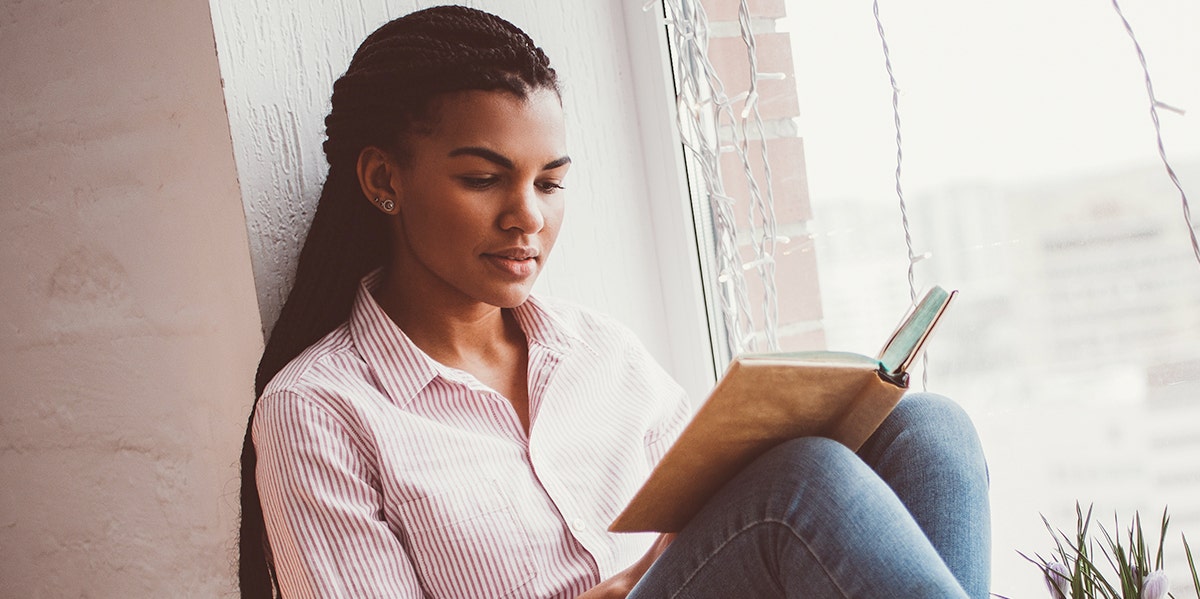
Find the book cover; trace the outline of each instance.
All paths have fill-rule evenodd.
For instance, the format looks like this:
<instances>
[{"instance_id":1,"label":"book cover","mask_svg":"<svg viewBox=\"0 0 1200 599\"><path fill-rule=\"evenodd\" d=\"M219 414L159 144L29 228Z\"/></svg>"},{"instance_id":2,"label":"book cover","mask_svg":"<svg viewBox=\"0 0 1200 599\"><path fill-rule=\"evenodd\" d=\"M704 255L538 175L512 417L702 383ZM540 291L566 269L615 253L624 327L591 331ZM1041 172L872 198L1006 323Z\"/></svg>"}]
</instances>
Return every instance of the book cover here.
<instances>
[{"instance_id":1,"label":"book cover","mask_svg":"<svg viewBox=\"0 0 1200 599\"><path fill-rule=\"evenodd\" d=\"M760 455L785 440L805 436L827 436L856 451L891 412L907 389L908 369L920 355L931 332L955 294L936 286L908 313L875 358L847 352L805 352L743 355L735 358L710 395L622 513L610 525L611 532L679 532L719 488Z\"/></svg>"}]
</instances>

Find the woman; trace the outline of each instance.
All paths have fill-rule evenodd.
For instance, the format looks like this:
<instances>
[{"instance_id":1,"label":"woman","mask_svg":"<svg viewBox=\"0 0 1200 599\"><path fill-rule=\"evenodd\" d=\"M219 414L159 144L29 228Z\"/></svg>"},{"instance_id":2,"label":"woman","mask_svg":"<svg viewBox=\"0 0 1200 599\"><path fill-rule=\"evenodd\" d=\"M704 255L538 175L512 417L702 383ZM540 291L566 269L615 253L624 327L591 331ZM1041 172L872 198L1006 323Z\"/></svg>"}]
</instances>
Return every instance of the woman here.
<instances>
[{"instance_id":1,"label":"woman","mask_svg":"<svg viewBox=\"0 0 1200 599\"><path fill-rule=\"evenodd\" d=\"M648 474L689 418L686 397L627 330L602 315L529 294L552 249L563 217L563 181L570 166L556 75L544 53L520 29L492 15L463 7L438 7L390 21L366 39L334 89L325 147L330 169L290 294L260 362L257 400L244 446L240 584L245 597L270 597L276 584L285 597L880 597L987 596L987 477L971 423L952 404L930 395L907 398L858 455L824 439L797 439L765 455L725 488L679 536L611 535L604 529Z\"/></svg>"}]
</instances>

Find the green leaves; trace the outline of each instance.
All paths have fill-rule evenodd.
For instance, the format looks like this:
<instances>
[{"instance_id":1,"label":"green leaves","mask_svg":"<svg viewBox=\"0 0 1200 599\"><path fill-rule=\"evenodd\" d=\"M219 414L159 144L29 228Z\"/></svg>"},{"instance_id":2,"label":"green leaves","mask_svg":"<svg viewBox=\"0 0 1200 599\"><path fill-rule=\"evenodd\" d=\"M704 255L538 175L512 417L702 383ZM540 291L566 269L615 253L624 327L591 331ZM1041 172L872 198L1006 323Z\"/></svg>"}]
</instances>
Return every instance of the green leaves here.
<instances>
[{"instance_id":1,"label":"green leaves","mask_svg":"<svg viewBox=\"0 0 1200 599\"><path fill-rule=\"evenodd\" d=\"M1092 506L1085 513L1077 502L1076 507L1076 530L1070 535L1053 527L1043 515L1042 519L1056 546L1050 557L1021 555L1042 570L1051 599L1166 599L1170 584L1163 569L1165 546L1169 517L1164 508L1159 531L1157 546L1153 552L1143 533L1140 514L1135 513L1131 524L1124 534L1119 534L1120 524L1114 513L1112 532L1097 523L1103 542L1097 542L1090 533L1092 526ZM1187 539L1182 537L1197 597L1200 598L1200 581ZM1099 554L1108 567L1102 571L1096 561ZM1114 581L1108 578L1115 574Z\"/></svg>"},{"instance_id":2,"label":"green leaves","mask_svg":"<svg viewBox=\"0 0 1200 599\"><path fill-rule=\"evenodd\" d=\"M1200 597L1200 576L1197 575L1197 571L1190 547L1186 539L1186 536L1181 533L1181 535L1194 586L1197 596Z\"/></svg>"}]
</instances>

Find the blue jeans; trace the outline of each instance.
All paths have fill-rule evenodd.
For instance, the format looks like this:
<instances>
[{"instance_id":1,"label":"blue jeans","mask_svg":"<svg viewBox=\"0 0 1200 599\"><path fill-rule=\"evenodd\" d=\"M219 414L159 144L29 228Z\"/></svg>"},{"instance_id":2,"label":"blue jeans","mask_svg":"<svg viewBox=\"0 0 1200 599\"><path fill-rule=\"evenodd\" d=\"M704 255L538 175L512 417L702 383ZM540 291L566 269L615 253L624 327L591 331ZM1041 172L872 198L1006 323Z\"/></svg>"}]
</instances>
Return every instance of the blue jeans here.
<instances>
[{"instance_id":1,"label":"blue jeans","mask_svg":"<svg viewBox=\"0 0 1200 599\"><path fill-rule=\"evenodd\" d=\"M988 597L990 573L990 521L987 471L979 440L967 415L955 404L940 395L909 394L856 455L840 443L821 438L801 438L784 443L753 462L713 498L658 559L628 597L632 599L669 598L897 598Z\"/></svg>"}]
</instances>

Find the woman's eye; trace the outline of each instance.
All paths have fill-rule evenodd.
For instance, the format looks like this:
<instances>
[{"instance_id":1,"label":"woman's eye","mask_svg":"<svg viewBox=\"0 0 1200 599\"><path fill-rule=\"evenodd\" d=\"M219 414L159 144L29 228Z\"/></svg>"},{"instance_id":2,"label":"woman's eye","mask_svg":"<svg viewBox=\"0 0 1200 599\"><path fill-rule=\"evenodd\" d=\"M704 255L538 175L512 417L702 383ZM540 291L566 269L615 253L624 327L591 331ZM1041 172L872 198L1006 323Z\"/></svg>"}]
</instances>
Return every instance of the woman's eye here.
<instances>
[{"instance_id":1,"label":"woman's eye","mask_svg":"<svg viewBox=\"0 0 1200 599\"><path fill-rule=\"evenodd\" d=\"M543 193L550 194L554 193L565 188L557 183L553 182L542 182L537 184L537 186Z\"/></svg>"},{"instance_id":2,"label":"woman's eye","mask_svg":"<svg viewBox=\"0 0 1200 599\"><path fill-rule=\"evenodd\" d=\"M460 177L460 181L466 186L473 189L485 189L495 184L498 178L493 176L483 177L478 177L465 176Z\"/></svg>"}]
</instances>

